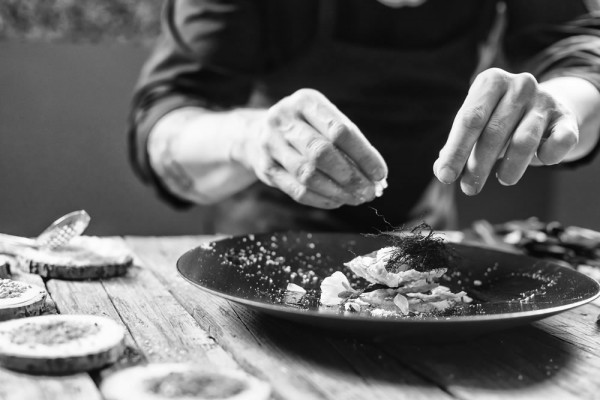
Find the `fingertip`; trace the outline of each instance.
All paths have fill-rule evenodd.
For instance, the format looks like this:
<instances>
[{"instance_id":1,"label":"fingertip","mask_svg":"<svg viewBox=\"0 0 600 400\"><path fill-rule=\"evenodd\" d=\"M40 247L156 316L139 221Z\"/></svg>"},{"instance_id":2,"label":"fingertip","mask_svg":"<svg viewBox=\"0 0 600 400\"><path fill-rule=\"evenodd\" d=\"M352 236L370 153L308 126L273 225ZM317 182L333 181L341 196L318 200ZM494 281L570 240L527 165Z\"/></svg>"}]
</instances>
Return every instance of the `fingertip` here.
<instances>
[{"instance_id":1,"label":"fingertip","mask_svg":"<svg viewBox=\"0 0 600 400\"><path fill-rule=\"evenodd\" d=\"M382 181L386 179L388 174L388 170L386 166L382 166L378 166L373 169L370 174L369 178L374 181L377 182Z\"/></svg>"},{"instance_id":2,"label":"fingertip","mask_svg":"<svg viewBox=\"0 0 600 400\"><path fill-rule=\"evenodd\" d=\"M384 191L388 186L387 180L385 178L383 179L375 182L375 195L376 197L380 197L382 196Z\"/></svg>"},{"instance_id":3,"label":"fingertip","mask_svg":"<svg viewBox=\"0 0 600 400\"><path fill-rule=\"evenodd\" d=\"M373 187L369 187L363 190L360 195L359 198L361 202L362 203L366 203L374 200L377 196L377 188L378 187L374 186Z\"/></svg>"},{"instance_id":4,"label":"fingertip","mask_svg":"<svg viewBox=\"0 0 600 400\"><path fill-rule=\"evenodd\" d=\"M474 184L463 179L460 184L462 192L468 196L474 196L478 194L480 189Z\"/></svg>"},{"instance_id":5,"label":"fingertip","mask_svg":"<svg viewBox=\"0 0 600 400\"><path fill-rule=\"evenodd\" d=\"M506 182L499 177L497 177L498 182L503 186L512 186L512 184L511 184L507 182Z\"/></svg>"},{"instance_id":6,"label":"fingertip","mask_svg":"<svg viewBox=\"0 0 600 400\"><path fill-rule=\"evenodd\" d=\"M440 182L444 183L445 184L450 184L454 182L456 180L457 176L456 172L450 168L446 166L443 166L437 170L436 176Z\"/></svg>"},{"instance_id":7,"label":"fingertip","mask_svg":"<svg viewBox=\"0 0 600 400\"><path fill-rule=\"evenodd\" d=\"M499 172L496 172L495 176L500 185L505 186L513 186L517 183L520 178L521 177L517 177L510 180L510 176L507 176L507 172L506 171L502 171L502 167Z\"/></svg>"}]
</instances>

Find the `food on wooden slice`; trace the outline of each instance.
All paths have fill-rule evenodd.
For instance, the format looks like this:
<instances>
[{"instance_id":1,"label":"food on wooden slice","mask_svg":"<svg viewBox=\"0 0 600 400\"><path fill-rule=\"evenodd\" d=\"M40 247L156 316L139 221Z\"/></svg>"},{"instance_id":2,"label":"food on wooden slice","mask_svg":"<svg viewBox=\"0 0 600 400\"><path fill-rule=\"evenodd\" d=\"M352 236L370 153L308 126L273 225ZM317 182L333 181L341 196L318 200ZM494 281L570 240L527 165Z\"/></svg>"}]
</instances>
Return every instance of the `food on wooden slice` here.
<instances>
[{"instance_id":1,"label":"food on wooden slice","mask_svg":"<svg viewBox=\"0 0 600 400\"><path fill-rule=\"evenodd\" d=\"M0 322L11 319L38 315L43 311L47 294L45 290L39 287L10 279L4 279L0 278Z\"/></svg>"},{"instance_id":2,"label":"food on wooden slice","mask_svg":"<svg viewBox=\"0 0 600 400\"><path fill-rule=\"evenodd\" d=\"M125 275L133 262L131 254L119 241L109 238L83 236L74 238L69 244L55 249L25 249L19 253L20 263L28 272L37 274L43 277L74 280L99 279Z\"/></svg>"},{"instance_id":3,"label":"food on wooden slice","mask_svg":"<svg viewBox=\"0 0 600 400\"><path fill-rule=\"evenodd\" d=\"M212 370L197 365L187 364L167 363L163 364L153 364L128 368L111 375L102 382L101 391L106 400L174 400L178 399L199 400L265 400L270 397L270 385L244 373L236 371Z\"/></svg>"},{"instance_id":4,"label":"food on wooden slice","mask_svg":"<svg viewBox=\"0 0 600 400\"><path fill-rule=\"evenodd\" d=\"M365 283L361 287L352 286L347 276L342 271L337 271L322 281L320 303L326 307L343 307L343 311L367 313L372 316L387 317L432 314L439 314L459 304L471 303L472 299L463 291L453 294L448 287L440 285L438 281L447 271L452 261L451 251L441 237L436 237L429 227L429 234L423 234L423 224L409 233L390 235L393 244L365 255L360 255L344 264L357 277L362 278Z\"/></svg>"},{"instance_id":5,"label":"food on wooden slice","mask_svg":"<svg viewBox=\"0 0 600 400\"><path fill-rule=\"evenodd\" d=\"M124 341L124 329L116 322L106 317L87 315L46 315L8 321L0 323L0 363L3 367L19 371L36 373L57 374L66 374L95 369L114 362L121 356L125 348Z\"/></svg>"},{"instance_id":6,"label":"food on wooden slice","mask_svg":"<svg viewBox=\"0 0 600 400\"><path fill-rule=\"evenodd\" d=\"M10 278L11 274L11 259L6 256L2 255L0 255L0 278Z\"/></svg>"}]
</instances>

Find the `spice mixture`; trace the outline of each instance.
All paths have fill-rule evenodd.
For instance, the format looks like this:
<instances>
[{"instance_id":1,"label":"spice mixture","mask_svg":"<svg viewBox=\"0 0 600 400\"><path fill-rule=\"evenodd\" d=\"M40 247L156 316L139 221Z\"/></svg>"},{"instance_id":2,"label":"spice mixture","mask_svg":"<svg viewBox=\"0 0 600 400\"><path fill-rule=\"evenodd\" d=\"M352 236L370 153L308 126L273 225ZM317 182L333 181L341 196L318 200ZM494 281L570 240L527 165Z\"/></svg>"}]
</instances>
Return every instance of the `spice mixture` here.
<instances>
[{"instance_id":1,"label":"spice mixture","mask_svg":"<svg viewBox=\"0 0 600 400\"><path fill-rule=\"evenodd\" d=\"M242 392L247 387L244 382L237 379L217 374L199 375L193 372L173 372L164 377L152 380L149 387L152 392L158 395L170 398L187 397L199 397L205 399L219 399L228 398Z\"/></svg>"},{"instance_id":2,"label":"spice mixture","mask_svg":"<svg viewBox=\"0 0 600 400\"><path fill-rule=\"evenodd\" d=\"M9 279L0 279L0 299L3 299L19 297L22 293L26 292L31 286Z\"/></svg>"},{"instance_id":3,"label":"spice mixture","mask_svg":"<svg viewBox=\"0 0 600 400\"><path fill-rule=\"evenodd\" d=\"M57 321L44 324L25 323L18 330L11 332L11 341L16 344L23 345L34 345L38 344L49 345L53 345L62 344L88 336L95 334L101 329L97 324L89 325L85 325L68 321Z\"/></svg>"}]
</instances>

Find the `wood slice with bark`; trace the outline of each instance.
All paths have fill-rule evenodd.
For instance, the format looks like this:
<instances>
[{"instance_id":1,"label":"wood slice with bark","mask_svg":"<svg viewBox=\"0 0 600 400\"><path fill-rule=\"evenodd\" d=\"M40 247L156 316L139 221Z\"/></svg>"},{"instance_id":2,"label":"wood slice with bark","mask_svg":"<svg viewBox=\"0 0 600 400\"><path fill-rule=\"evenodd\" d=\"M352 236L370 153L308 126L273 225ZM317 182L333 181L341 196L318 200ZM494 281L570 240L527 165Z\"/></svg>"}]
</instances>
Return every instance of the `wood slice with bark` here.
<instances>
[{"instance_id":1,"label":"wood slice with bark","mask_svg":"<svg viewBox=\"0 0 600 400\"><path fill-rule=\"evenodd\" d=\"M20 264L24 267L27 272L37 274L45 278L51 278L71 280L87 280L108 278L125 275L132 264L133 259L127 250L117 241L107 238L84 236L75 238L68 244L56 249L25 249L19 253Z\"/></svg>"},{"instance_id":2,"label":"wood slice with bark","mask_svg":"<svg viewBox=\"0 0 600 400\"><path fill-rule=\"evenodd\" d=\"M125 348L124 339L124 329L112 319L104 317L87 315L46 315L14 320L0 323L0 365L6 368L29 373L66 374L92 370L114 362L121 356Z\"/></svg>"},{"instance_id":3,"label":"wood slice with bark","mask_svg":"<svg viewBox=\"0 0 600 400\"><path fill-rule=\"evenodd\" d=\"M210 370L199 365L178 363L163 363L134 367L119 371L105 379L101 386L101 391L106 400L228 400L268 400L271 392L270 385L242 372L229 370Z\"/></svg>"},{"instance_id":4,"label":"wood slice with bark","mask_svg":"<svg viewBox=\"0 0 600 400\"><path fill-rule=\"evenodd\" d=\"M40 315L44 309L47 293L45 290L37 286L9 279L0 279L0 321L5 321L11 319Z\"/></svg>"},{"instance_id":5,"label":"wood slice with bark","mask_svg":"<svg viewBox=\"0 0 600 400\"><path fill-rule=\"evenodd\" d=\"M11 263L12 259L7 256L0 254L0 278L10 278L11 274Z\"/></svg>"}]
</instances>

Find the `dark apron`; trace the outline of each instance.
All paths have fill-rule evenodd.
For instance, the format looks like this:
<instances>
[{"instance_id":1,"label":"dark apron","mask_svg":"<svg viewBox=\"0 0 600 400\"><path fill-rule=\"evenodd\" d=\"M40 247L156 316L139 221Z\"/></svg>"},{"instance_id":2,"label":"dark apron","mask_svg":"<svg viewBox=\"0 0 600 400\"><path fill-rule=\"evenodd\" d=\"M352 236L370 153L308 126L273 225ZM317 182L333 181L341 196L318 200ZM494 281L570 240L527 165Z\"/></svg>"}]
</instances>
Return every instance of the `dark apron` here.
<instances>
[{"instance_id":1,"label":"dark apron","mask_svg":"<svg viewBox=\"0 0 600 400\"><path fill-rule=\"evenodd\" d=\"M454 116L467 92L470 74L476 64L477 42L467 40L455 41L433 52L418 50L403 50L367 47L338 41L334 37L336 0L321 1L319 30L314 45L307 52L284 67L263 77L257 85L251 106L268 107L301 88L312 88L321 92L355 123L383 156L389 167L388 187L383 196L368 204L356 207L345 206L333 211L320 210L297 204L284 193L259 183L223 203L215 220L215 231L237 233L295 229L374 232L400 226L411 220L425 220L437 228L448 228L456 222L453 200L453 187L433 182L432 165L445 141ZM457 54L472 54L473 58L462 62L444 62L456 58Z\"/></svg>"}]
</instances>

